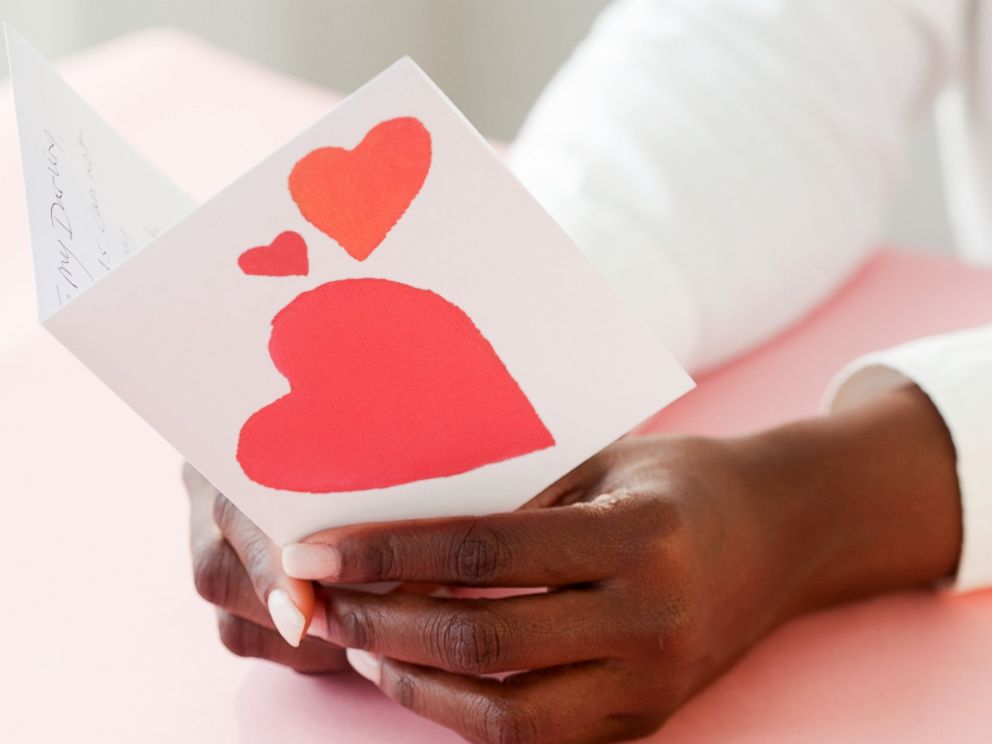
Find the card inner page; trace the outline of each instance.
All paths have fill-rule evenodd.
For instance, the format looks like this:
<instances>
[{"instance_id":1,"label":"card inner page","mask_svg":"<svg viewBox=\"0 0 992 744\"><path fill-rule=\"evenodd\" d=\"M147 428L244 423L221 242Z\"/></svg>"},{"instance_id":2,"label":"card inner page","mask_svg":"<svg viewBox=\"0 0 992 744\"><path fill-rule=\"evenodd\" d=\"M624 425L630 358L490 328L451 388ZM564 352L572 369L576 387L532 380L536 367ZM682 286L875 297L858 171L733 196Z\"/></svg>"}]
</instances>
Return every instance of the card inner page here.
<instances>
[{"instance_id":1,"label":"card inner page","mask_svg":"<svg viewBox=\"0 0 992 744\"><path fill-rule=\"evenodd\" d=\"M43 321L154 240L163 231L188 215L196 203L133 149L67 85L40 53L7 25L5 31L17 117L36 277L39 315Z\"/></svg>"}]
</instances>

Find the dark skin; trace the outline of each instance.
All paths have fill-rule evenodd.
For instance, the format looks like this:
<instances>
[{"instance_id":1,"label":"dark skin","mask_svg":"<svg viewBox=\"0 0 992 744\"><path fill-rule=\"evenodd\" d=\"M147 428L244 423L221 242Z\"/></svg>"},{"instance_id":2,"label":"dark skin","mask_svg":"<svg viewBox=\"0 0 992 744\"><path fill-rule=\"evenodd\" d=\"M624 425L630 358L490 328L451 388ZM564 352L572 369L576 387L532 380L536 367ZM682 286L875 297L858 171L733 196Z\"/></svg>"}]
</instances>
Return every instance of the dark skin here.
<instances>
[{"instance_id":1,"label":"dark skin","mask_svg":"<svg viewBox=\"0 0 992 744\"><path fill-rule=\"evenodd\" d=\"M954 574L961 545L961 516L953 444L939 414L919 389L908 387L882 395L858 409L735 439L653 437L624 439L591 459L518 512L483 517L423 520L351 526L316 534L285 563L297 576L290 579L279 563L279 552L252 524L191 470L186 474L193 498L193 549L199 591L219 608L222 639L235 653L269 659L305 672L333 672L346 667L341 647L366 650L362 669L391 699L477 742L601 742L641 737L657 729L685 701L724 672L766 633L800 613L877 593L927 587ZM378 595L338 588L314 588L309 579L345 584L392 581L471 587L549 587L546 593L491 599L440 597L409 591ZM300 647L292 648L275 631L264 606L268 591L282 587L312 623ZM516 672L502 680L480 675Z\"/></svg>"}]
</instances>

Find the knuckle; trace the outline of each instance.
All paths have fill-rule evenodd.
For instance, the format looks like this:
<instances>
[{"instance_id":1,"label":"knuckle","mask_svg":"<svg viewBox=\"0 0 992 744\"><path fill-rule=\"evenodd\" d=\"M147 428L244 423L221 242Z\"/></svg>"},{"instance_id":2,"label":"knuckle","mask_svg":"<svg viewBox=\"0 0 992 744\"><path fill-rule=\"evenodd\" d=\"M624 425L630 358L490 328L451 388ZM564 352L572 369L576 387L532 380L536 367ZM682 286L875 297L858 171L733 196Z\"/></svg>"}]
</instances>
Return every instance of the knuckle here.
<instances>
[{"instance_id":1,"label":"knuckle","mask_svg":"<svg viewBox=\"0 0 992 744\"><path fill-rule=\"evenodd\" d=\"M586 523L586 529L601 534L604 541L616 542L637 539L653 528L648 523L651 515L638 513L642 504L637 492L626 489L615 489L602 494L591 501L575 504L573 508L581 512Z\"/></svg>"},{"instance_id":2,"label":"knuckle","mask_svg":"<svg viewBox=\"0 0 992 744\"><path fill-rule=\"evenodd\" d=\"M211 604L222 606L227 602L230 591L230 582L223 569L223 543L218 541L210 546L197 551L193 558L193 578L194 586L199 596Z\"/></svg>"},{"instance_id":3,"label":"knuckle","mask_svg":"<svg viewBox=\"0 0 992 744\"><path fill-rule=\"evenodd\" d=\"M393 699L400 705L405 708L416 711L418 710L418 701L416 693L416 683L410 675L405 673L399 673L394 680L392 687Z\"/></svg>"},{"instance_id":4,"label":"knuckle","mask_svg":"<svg viewBox=\"0 0 992 744\"><path fill-rule=\"evenodd\" d=\"M341 610L335 618L341 641L344 647L365 650L371 650L375 648L375 637L374 624L367 611L355 607Z\"/></svg>"},{"instance_id":5,"label":"knuckle","mask_svg":"<svg viewBox=\"0 0 992 744\"><path fill-rule=\"evenodd\" d=\"M654 518L649 520L649 524L655 531L668 537L677 537L686 531L689 516L687 504L681 500L671 499L664 499L652 504L650 511Z\"/></svg>"},{"instance_id":6,"label":"knuckle","mask_svg":"<svg viewBox=\"0 0 992 744\"><path fill-rule=\"evenodd\" d=\"M224 534L228 534L233 524L239 513L233 503L221 494L218 494L214 500L213 505L213 517L215 522Z\"/></svg>"},{"instance_id":7,"label":"knuckle","mask_svg":"<svg viewBox=\"0 0 992 744\"><path fill-rule=\"evenodd\" d=\"M467 584L480 584L495 581L505 575L513 560L512 543L502 531L485 525L480 521L476 521L467 529L455 537L454 542L449 551L449 563L448 572L457 582Z\"/></svg>"},{"instance_id":8,"label":"knuckle","mask_svg":"<svg viewBox=\"0 0 992 744\"><path fill-rule=\"evenodd\" d=\"M686 531L688 517L686 504L672 499L645 500L635 499L631 505L633 519L627 520L635 532L632 536L647 540L662 541L666 543L678 542Z\"/></svg>"},{"instance_id":9,"label":"knuckle","mask_svg":"<svg viewBox=\"0 0 992 744\"><path fill-rule=\"evenodd\" d=\"M646 546L645 550L631 556L632 565L662 566L666 576L675 581L682 581L698 563L698 539L690 526L691 517L685 504L669 501L662 501L639 504L637 510L631 513L632 518L623 520L619 535L624 541Z\"/></svg>"},{"instance_id":10,"label":"knuckle","mask_svg":"<svg viewBox=\"0 0 992 744\"><path fill-rule=\"evenodd\" d=\"M359 543L347 542L341 546L342 563L344 573L349 576L354 576L361 581L391 580L400 576L398 542L395 535L387 534L372 540Z\"/></svg>"},{"instance_id":11,"label":"knuckle","mask_svg":"<svg viewBox=\"0 0 992 744\"><path fill-rule=\"evenodd\" d=\"M241 556L242 564L250 577L257 579L264 577L272 572L272 556L268 539L263 533L258 532L251 535L241 541Z\"/></svg>"},{"instance_id":12,"label":"knuckle","mask_svg":"<svg viewBox=\"0 0 992 744\"><path fill-rule=\"evenodd\" d=\"M657 566L661 567L666 577L666 584L676 594L681 595L675 598L684 604L684 595L692 584L696 583L695 577L701 564L699 538L688 531L676 530L659 540L655 541L652 559Z\"/></svg>"},{"instance_id":13,"label":"knuckle","mask_svg":"<svg viewBox=\"0 0 992 744\"><path fill-rule=\"evenodd\" d=\"M504 659L508 633L506 623L500 619L487 613L478 613L468 616L442 615L429 625L430 643L434 647L435 655L452 671L465 674L483 674L499 671Z\"/></svg>"},{"instance_id":14,"label":"knuckle","mask_svg":"<svg viewBox=\"0 0 992 744\"><path fill-rule=\"evenodd\" d=\"M540 741L540 729L538 712L531 706L525 703L493 698L486 698L481 705L480 716L480 725L483 740L489 744L533 744Z\"/></svg>"},{"instance_id":15,"label":"knuckle","mask_svg":"<svg viewBox=\"0 0 992 744\"><path fill-rule=\"evenodd\" d=\"M700 629L690 601L683 594L675 593L664 604L664 614L659 623L660 630L658 634L658 648L667 655L676 658L688 658L692 657L700 639Z\"/></svg>"},{"instance_id":16,"label":"knuckle","mask_svg":"<svg viewBox=\"0 0 992 744\"><path fill-rule=\"evenodd\" d=\"M218 618L218 629L222 644L233 654L240 657L256 657L259 651L256 636L247 622L227 613L221 613Z\"/></svg>"}]
</instances>

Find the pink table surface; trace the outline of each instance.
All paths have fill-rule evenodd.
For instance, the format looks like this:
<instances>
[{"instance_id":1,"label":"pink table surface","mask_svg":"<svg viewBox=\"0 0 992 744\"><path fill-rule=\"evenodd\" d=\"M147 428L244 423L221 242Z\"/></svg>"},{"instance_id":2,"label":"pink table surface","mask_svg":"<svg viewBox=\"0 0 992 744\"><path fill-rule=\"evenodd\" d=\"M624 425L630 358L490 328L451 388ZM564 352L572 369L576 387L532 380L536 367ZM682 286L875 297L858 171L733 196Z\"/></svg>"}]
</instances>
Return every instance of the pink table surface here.
<instances>
[{"instance_id":1,"label":"pink table surface","mask_svg":"<svg viewBox=\"0 0 992 744\"><path fill-rule=\"evenodd\" d=\"M4 204L0 250L0 477L5 505L0 560L5 569L0 604L0 742L246 742L445 742L456 737L390 703L353 674L316 679L227 654L216 639L212 611L193 594L186 545L186 506L176 453L35 324L26 221L9 88L0 88L0 200ZM992 740L992 592L959 598L923 593L881 598L799 619L768 638L735 669L685 707L655 740L682 744L710 742L987 742ZM150 159L197 197L202 199L330 108L332 94L273 74L173 31L151 31L125 38L73 58L63 69L73 84ZM652 425L663 430L724 434L753 429L814 412L827 380L842 363L860 352L923 334L992 320L992 274L933 259L882 251L827 306L769 345L701 379L699 389L666 411Z\"/></svg>"}]
</instances>

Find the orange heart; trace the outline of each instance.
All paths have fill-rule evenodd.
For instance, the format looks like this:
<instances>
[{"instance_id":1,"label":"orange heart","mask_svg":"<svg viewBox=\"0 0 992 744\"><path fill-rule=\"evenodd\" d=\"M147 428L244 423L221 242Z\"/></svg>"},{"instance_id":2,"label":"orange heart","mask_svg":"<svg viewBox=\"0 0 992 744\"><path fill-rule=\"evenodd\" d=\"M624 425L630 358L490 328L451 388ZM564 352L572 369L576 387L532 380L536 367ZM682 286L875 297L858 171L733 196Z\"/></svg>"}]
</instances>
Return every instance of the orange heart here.
<instances>
[{"instance_id":1,"label":"orange heart","mask_svg":"<svg viewBox=\"0 0 992 744\"><path fill-rule=\"evenodd\" d=\"M308 154L295 165L289 178L290 193L305 219L337 242L355 259L363 261L380 245L420 192L430 168L432 153L430 133L417 118L403 117L382 122L369 131L360 144L352 150L335 147L320 148Z\"/></svg>"}]
</instances>

